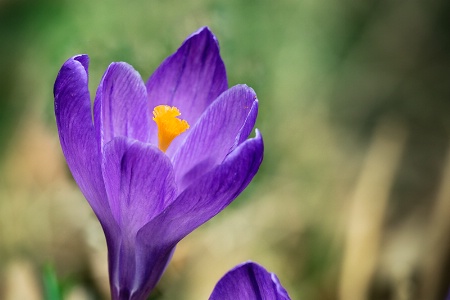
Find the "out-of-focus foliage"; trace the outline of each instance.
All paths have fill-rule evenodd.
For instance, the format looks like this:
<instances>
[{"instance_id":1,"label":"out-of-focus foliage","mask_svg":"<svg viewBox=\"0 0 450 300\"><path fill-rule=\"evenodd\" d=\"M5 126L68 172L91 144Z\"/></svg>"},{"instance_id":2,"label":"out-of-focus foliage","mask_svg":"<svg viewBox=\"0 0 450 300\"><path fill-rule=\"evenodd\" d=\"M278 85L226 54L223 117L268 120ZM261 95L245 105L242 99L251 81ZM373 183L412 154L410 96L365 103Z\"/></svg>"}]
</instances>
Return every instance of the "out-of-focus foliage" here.
<instances>
[{"instance_id":1,"label":"out-of-focus foliage","mask_svg":"<svg viewBox=\"0 0 450 300\"><path fill-rule=\"evenodd\" d=\"M244 194L226 210L180 243L173 260L151 299L207 299L215 283L229 268L251 258L276 273L294 299L443 299L450 280L450 190L449 144L450 138L450 7L449 1L404 1L222 0L166 1L160 0L112 1L2 0L0 6L0 276L0 299L42 299L52 275L45 266L54 266L59 288L65 299L106 299L108 290L105 244L100 227L67 170L59 145L53 113L53 83L60 66L70 56L86 52L90 57L90 87L92 96L104 71L111 61L125 61L133 65L145 80L166 56L175 51L186 36L201 26L208 25L218 37L231 84L246 83L256 89L260 102L260 114L257 125L263 134L266 146L265 159L260 172Z\"/></svg>"}]
</instances>

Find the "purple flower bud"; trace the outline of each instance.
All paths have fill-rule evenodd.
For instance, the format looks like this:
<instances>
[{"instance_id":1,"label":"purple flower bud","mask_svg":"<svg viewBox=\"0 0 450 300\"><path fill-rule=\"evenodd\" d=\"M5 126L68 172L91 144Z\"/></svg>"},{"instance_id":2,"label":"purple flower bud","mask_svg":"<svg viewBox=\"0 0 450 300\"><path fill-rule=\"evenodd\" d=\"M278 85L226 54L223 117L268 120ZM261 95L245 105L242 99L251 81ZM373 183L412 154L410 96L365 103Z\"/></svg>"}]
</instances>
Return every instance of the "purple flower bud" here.
<instances>
[{"instance_id":1,"label":"purple flower bud","mask_svg":"<svg viewBox=\"0 0 450 300\"><path fill-rule=\"evenodd\" d=\"M158 282L177 244L181 239L225 208L243 191L257 172L263 157L263 140L257 129L255 138L247 139L254 126L258 110L258 102L255 92L244 84L228 88L226 73L216 38L208 28L201 28L190 36L175 53L166 59L145 84L138 73L128 64L121 62L111 64L106 71L97 90L92 116L91 100L88 88L88 55L75 56L66 61L58 74L54 88L56 120L62 149L74 178L101 223L107 242L111 291L113 299L145 299ZM157 124L151 119L154 108L162 104L174 108L188 124L172 119L176 117L163 114ZM173 123L183 127L173 129Z\"/></svg>"}]
</instances>

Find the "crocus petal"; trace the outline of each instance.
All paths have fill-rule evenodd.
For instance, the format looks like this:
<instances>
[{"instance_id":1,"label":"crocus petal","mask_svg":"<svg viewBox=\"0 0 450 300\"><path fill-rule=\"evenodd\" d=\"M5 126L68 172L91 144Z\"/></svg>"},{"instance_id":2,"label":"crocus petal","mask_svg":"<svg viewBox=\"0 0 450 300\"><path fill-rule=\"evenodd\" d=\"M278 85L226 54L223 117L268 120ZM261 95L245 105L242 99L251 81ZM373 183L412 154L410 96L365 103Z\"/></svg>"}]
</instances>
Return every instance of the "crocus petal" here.
<instances>
[{"instance_id":1,"label":"crocus petal","mask_svg":"<svg viewBox=\"0 0 450 300\"><path fill-rule=\"evenodd\" d=\"M164 272L171 258L175 248L168 248L154 247L150 248L142 243L137 243L133 249L133 254L136 261L132 261L129 255L129 259L125 259L124 262L128 261L131 264L129 265L123 264L126 268L123 273L129 271L130 266L132 265L135 272L132 280L122 278L120 281L116 281L112 287L112 295L121 295L112 298L115 299L122 299L139 300L146 299L157 283ZM123 248L122 258L128 253L124 252L130 249ZM156 247L160 244L153 242ZM121 273L117 276L122 276L122 272Z\"/></svg>"},{"instance_id":2,"label":"crocus petal","mask_svg":"<svg viewBox=\"0 0 450 300\"><path fill-rule=\"evenodd\" d=\"M107 192L113 214L121 230L113 239L108 241L110 280L113 299L143 299L142 291L150 292L144 286L149 279L143 277L143 273L150 271L157 274L162 273L170 257L170 250L165 258L155 259L152 266L147 260L143 264L141 257L142 247L136 243L136 235L139 229L164 208L175 197L175 187L172 166L168 158L158 149L151 145L121 137L117 137L104 146L103 161L103 174Z\"/></svg>"},{"instance_id":3,"label":"crocus petal","mask_svg":"<svg viewBox=\"0 0 450 300\"><path fill-rule=\"evenodd\" d=\"M152 220L138 232L137 238L140 243L146 244L149 250L155 247L152 241L157 239L160 249L169 249L175 246L175 244L192 231L213 217L227 206L240 194L249 183L256 173L262 161L263 155L263 140L257 129L256 137L248 140L243 143L234 151L227 156L223 163L204 175L191 185L159 215ZM157 257L149 257L148 260L157 259Z\"/></svg>"},{"instance_id":4,"label":"crocus petal","mask_svg":"<svg viewBox=\"0 0 450 300\"><path fill-rule=\"evenodd\" d=\"M245 121L236 138L235 143L233 147L230 152L232 151L249 137L250 134L254 127L258 113L258 100L254 101L249 113Z\"/></svg>"},{"instance_id":5,"label":"crocus petal","mask_svg":"<svg viewBox=\"0 0 450 300\"><path fill-rule=\"evenodd\" d=\"M208 28L204 27L191 35L174 54L168 57L153 74L149 79L147 83L147 88L149 100L149 108L151 112L155 106L164 104L166 105L175 106L180 110L182 119L184 119L193 126L203 112L228 86L227 81L225 67L219 53L219 47L216 38ZM151 142L157 145L157 128L152 123L151 128ZM173 141L171 147L176 148L178 144L182 142L184 136L182 135Z\"/></svg>"},{"instance_id":6,"label":"crocus petal","mask_svg":"<svg viewBox=\"0 0 450 300\"><path fill-rule=\"evenodd\" d=\"M270 273L263 267L253 262L247 262L235 267L222 277L215 287L212 294L209 299L212 300L262 300L266 299L277 300L291 300L287 292L281 285L277 277L274 273Z\"/></svg>"},{"instance_id":7,"label":"crocus petal","mask_svg":"<svg viewBox=\"0 0 450 300\"><path fill-rule=\"evenodd\" d=\"M257 111L257 101L255 92L250 88L245 85L239 85L231 88L222 94L205 112L200 119L190 131L185 141L178 150L173 159L176 181L178 185L178 193L180 193L190 184L217 165L221 163L225 157L235 145L246 134L245 138L246 140L255 123Z\"/></svg>"},{"instance_id":8,"label":"crocus petal","mask_svg":"<svg viewBox=\"0 0 450 300\"><path fill-rule=\"evenodd\" d=\"M108 244L108 256L110 280L111 292L112 299L122 300L139 300L146 299L164 271L173 253L174 249L167 249L166 253L160 252L148 252L156 249L147 249L142 247L142 244L136 244L135 236L126 233L116 237L117 238ZM158 257L151 260L144 260L149 256L157 253Z\"/></svg>"},{"instance_id":9,"label":"crocus petal","mask_svg":"<svg viewBox=\"0 0 450 300\"><path fill-rule=\"evenodd\" d=\"M101 174L101 160L97 150L97 146L91 114L91 106L90 97L88 89L88 67L89 59L87 55L80 55L71 58L65 62L58 74L54 87L55 107L56 120L61 146L70 170L79 187L103 225L112 220Z\"/></svg>"},{"instance_id":10,"label":"crocus petal","mask_svg":"<svg viewBox=\"0 0 450 300\"><path fill-rule=\"evenodd\" d=\"M133 235L154 216L162 210L175 196L175 186L172 166L168 158L160 150L149 144L145 144L134 140L119 137L114 139L104 147L103 162L103 176L112 212L123 232Z\"/></svg>"},{"instance_id":11,"label":"crocus petal","mask_svg":"<svg viewBox=\"0 0 450 300\"><path fill-rule=\"evenodd\" d=\"M218 213L237 197L248 184L256 173L261 163L263 154L263 142L261 136L257 130L255 138L247 140L225 159L223 163L203 176L194 184L187 189L163 211L138 231L136 242L136 264L138 272L135 283L141 288L136 290L134 294L145 296L153 289L161 276L170 258L176 244L185 236Z\"/></svg>"},{"instance_id":12,"label":"crocus petal","mask_svg":"<svg viewBox=\"0 0 450 300\"><path fill-rule=\"evenodd\" d=\"M149 116L146 89L144 84L138 72L134 70L132 66L122 62L118 62L110 65L106 71L97 90L94 108L94 115L97 137L101 142L101 148L115 137L122 136L138 140L144 142L148 142L149 138Z\"/></svg>"}]
</instances>

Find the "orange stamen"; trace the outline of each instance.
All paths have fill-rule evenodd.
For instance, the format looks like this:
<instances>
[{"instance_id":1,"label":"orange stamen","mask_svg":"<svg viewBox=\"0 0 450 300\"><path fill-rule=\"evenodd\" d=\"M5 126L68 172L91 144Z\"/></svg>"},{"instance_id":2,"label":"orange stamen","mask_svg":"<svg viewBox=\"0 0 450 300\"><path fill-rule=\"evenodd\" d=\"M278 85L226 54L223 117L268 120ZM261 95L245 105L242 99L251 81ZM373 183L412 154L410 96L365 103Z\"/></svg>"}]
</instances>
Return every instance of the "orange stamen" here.
<instances>
[{"instance_id":1,"label":"orange stamen","mask_svg":"<svg viewBox=\"0 0 450 300\"><path fill-rule=\"evenodd\" d=\"M175 138L189 128L189 124L184 120L176 118L181 115L180 111L176 107L172 106L172 107L165 105L159 105L154 108L153 113L153 119L156 123L158 128L158 147L164 152L165 152L173 140Z\"/></svg>"}]
</instances>

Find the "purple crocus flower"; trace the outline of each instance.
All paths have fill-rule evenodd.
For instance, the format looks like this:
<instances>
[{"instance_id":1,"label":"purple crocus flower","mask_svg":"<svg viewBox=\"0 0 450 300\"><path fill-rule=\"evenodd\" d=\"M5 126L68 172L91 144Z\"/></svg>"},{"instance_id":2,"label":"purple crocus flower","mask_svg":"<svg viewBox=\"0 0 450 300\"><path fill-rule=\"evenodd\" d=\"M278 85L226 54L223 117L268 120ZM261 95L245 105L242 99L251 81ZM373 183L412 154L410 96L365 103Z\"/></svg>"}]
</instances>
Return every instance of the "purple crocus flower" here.
<instances>
[{"instance_id":1,"label":"purple crocus flower","mask_svg":"<svg viewBox=\"0 0 450 300\"><path fill-rule=\"evenodd\" d=\"M91 103L88 87L88 55L75 56L66 61L58 74L54 88L56 120L62 149L74 178L101 223L107 240L110 282L112 299L145 299L158 282L177 244L181 239L225 208L244 190L258 170L263 158L263 140L257 129L255 138L247 139L254 127L259 104L254 91L245 85L238 85L228 89L225 67L219 53L218 41L208 28L202 28L187 38L176 52L165 60L145 84L138 73L128 64L121 62L111 64L106 71L97 90L92 116Z\"/></svg>"},{"instance_id":2,"label":"purple crocus flower","mask_svg":"<svg viewBox=\"0 0 450 300\"><path fill-rule=\"evenodd\" d=\"M265 268L258 264L253 262L246 262L235 267L222 277L215 287L209 299L210 300L291 300L287 292L280 283L278 277L273 273L269 273Z\"/></svg>"}]
</instances>

